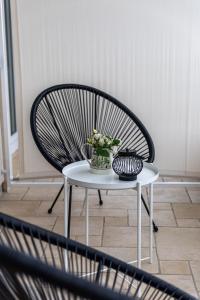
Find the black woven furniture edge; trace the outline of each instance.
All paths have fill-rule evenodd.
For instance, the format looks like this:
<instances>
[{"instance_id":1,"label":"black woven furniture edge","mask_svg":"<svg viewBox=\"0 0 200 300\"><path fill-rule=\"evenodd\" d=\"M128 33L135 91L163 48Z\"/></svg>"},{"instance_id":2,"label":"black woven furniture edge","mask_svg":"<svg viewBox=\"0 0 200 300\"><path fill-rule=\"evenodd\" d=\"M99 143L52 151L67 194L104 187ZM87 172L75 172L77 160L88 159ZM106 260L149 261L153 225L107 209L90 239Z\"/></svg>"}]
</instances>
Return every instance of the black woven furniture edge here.
<instances>
[{"instance_id":1,"label":"black woven furniture edge","mask_svg":"<svg viewBox=\"0 0 200 300\"><path fill-rule=\"evenodd\" d=\"M0 240L0 293L1 299L70 299L131 299L150 299L158 300L171 299L194 300L197 299L170 284L148 273L129 265L122 261L97 250L66 238L62 236L39 227L6 215L0 212L0 225L1 229ZM66 269L66 259L67 261L67 272Z\"/></svg>"},{"instance_id":2,"label":"black woven furniture edge","mask_svg":"<svg viewBox=\"0 0 200 300\"><path fill-rule=\"evenodd\" d=\"M4 246L0 245L0 294L1 300L6 300L17 299L22 300L39 299L43 300L48 299L75 299L112 300L117 299L124 300L128 300L131 298L113 291L107 288L103 288L94 282L92 283L66 272L64 272L39 261L34 258L21 253Z\"/></svg>"},{"instance_id":3,"label":"black woven furniture edge","mask_svg":"<svg viewBox=\"0 0 200 300\"><path fill-rule=\"evenodd\" d=\"M73 162L82 160L84 159L81 153L81 146L85 143L90 136L94 128L103 133L118 138L122 140L121 148L135 149L138 155L142 156L146 162L150 163L154 161L155 151L153 142L146 128L134 113L118 100L104 92L92 87L76 84L62 84L50 87L39 94L32 105L30 119L32 135L37 146L41 153L48 162L60 172L62 172L63 167ZM48 211L50 214L61 192L61 189ZM99 190L99 205L103 204ZM154 231L159 230L153 222ZM144 203L146 209L149 215L148 206ZM88 153L89 158L92 153ZM69 224L70 222L70 214L69 216ZM142 198L143 203L145 198Z\"/></svg>"}]
</instances>

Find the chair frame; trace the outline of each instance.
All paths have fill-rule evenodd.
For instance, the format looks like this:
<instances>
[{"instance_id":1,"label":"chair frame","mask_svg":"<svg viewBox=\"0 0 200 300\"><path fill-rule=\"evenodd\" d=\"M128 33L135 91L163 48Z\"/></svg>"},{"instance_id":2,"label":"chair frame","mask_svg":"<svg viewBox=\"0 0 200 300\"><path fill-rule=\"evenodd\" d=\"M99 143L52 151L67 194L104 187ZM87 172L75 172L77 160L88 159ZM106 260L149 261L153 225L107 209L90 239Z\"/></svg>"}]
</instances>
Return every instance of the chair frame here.
<instances>
[{"instance_id":1,"label":"chair frame","mask_svg":"<svg viewBox=\"0 0 200 300\"><path fill-rule=\"evenodd\" d=\"M16 272L20 274L20 272L37 278L54 286L68 290L77 295L83 296L87 299L102 299L111 300L118 299L123 300L134 299L138 299L138 292L140 287L145 284L147 290L143 292L143 300L151 288L154 288L150 299L168 299L168 298L184 300L197 300L196 298L167 282L144 271L126 263L118 259L90 247L64 237L60 235L26 222L7 215L0 212L0 222L1 228L7 229L13 234L7 238L8 245L4 240L0 239L0 269L3 267L13 274ZM82 276L77 278L77 274L67 272L65 269L59 269L42 260L39 256L35 257L32 253L20 252L16 249L19 239L14 241L19 233L31 237L32 246L36 247L36 241L49 243L50 247L55 246L58 248L66 250L79 255L82 257L98 263L98 265L95 283L83 280ZM102 288L98 281L99 275L105 267L115 272L115 281L117 276L121 277L122 284L127 276L131 277L139 283L134 295L130 296L115 290L114 285L112 291L106 287ZM165 293L161 296L159 292Z\"/></svg>"},{"instance_id":2,"label":"chair frame","mask_svg":"<svg viewBox=\"0 0 200 300\"><path fill-rule=\"evenodd\" d=\"M95 88L83 85L75 84L59 84L61 85L56 85L48 88L41 92L36 98L32 106L30 118L30 122L32 134L36 144L38 148L47 161L52 165L60 172L62 172L62 171L55 161L51 159L49 155L46 150L40 142L40 139L38 135L37 130L36 123L34 122L36 119L38 105L39 105L42 99L52 92L65 89L74 89L88 91L108 100L117 106L127 114L135 123L140 129L143 134L144 135L148 145L149 151L149 156L146 162L151 163L153 163L155 156L155 150L154 145L152 139L147 130L143 124L135 114L126 106L115 98L106 93Z\"/></svg>"},{"instance_id":3,"label":"chair frame","mask_svg":"<svg viewBox=\"0 0 200 300\"><path fill-rule=\"evenodd\" d=\"M30 121L32 134L35 142L42 155L44 156L46 160L60 172L62 172L62 170L58 164L51 157L43 146L38 135L36 123L37 115L37 110L39 105L43 99L47 97L51 93L60 90L70 89L87 91L93 93L95 96L99 96L109 101L115 105L128 115L134 122L138 127L144 136L148 146L149 154L148 158L145 161L149 163L153 163L155 156L155 150L153 142L151 137L147 130L143 124L135 114L126 106L115 98L106 93L95 88L84 85L76 84L62 84L58 85L54 85L42 91L36 98L32 106L30 117ZM54 206L56 203L64 187L62 186L48 211L49 214L51 214ZM69 218L68 224L69 222L68 230L70 235L70 228L71 206L72 194L72 190L70 187L70 194L69 199L70 205L69 214L68 218ZM149 210L148 206L145 201L145 200L142 194L142 201L146 210L149 216ZM100 191L98 191L99 199L99 204L102 205L103 203ZM154 232L158 232L158 228L153 220L153 226Z\"/></svg>"}]
</instances>

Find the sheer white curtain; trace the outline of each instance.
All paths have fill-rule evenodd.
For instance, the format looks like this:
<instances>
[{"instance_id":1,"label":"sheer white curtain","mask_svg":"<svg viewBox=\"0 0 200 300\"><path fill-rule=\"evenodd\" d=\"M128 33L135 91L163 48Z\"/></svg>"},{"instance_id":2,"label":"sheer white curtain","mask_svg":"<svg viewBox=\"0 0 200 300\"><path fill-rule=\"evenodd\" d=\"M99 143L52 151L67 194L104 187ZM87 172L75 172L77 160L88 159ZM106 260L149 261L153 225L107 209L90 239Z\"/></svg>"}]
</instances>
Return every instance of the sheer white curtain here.
<instances>
[{"instance_id":1,"label":"sheer white curtain","mask_svg":"<svg viewBox=\"0 0 200 300\"><path fill-rule=\"evenodd\" d=\"M21 131L20 147L22 151L21 159L25 176L35 176L39 174L47 174L51 170L34 145L29 126L29 116L32 103L39 92L51 85L70 82L86 84L99 88L113 95L134 111L147 127L155 143L156 151L156 162L162 173L173 174L200 174L200 158L199 154L200 144L200 40L200 2L195 0L71 0L16 0L19 52L19 56L15 55L15 60L19 59L19 63L21 75L21 93L17 104L21 112L20 121Z\"/></svg>"}]
</instances>

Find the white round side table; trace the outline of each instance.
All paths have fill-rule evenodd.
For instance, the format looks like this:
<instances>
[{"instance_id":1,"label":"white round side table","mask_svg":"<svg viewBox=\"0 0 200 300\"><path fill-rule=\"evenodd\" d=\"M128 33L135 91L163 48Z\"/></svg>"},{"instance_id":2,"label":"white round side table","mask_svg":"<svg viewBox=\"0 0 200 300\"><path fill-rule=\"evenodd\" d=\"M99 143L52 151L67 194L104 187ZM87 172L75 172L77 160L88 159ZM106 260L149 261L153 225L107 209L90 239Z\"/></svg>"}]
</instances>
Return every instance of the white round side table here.
<instances>
[{"instance_id":1,"label":"white round side table","mask_svg":"<svg viewBox=\"0 0 200 300\"><path fill-rule=\"evenodd\" d=\"M144 163L144 166L141 172L137 177L137 180L133 181L123 181L119 180L119 178L114 172L108 175L101 175L92 173L89 166L88 162L84 160L84 161L75 162L63 168L62 172L64 177L64 189L65 193L64 199L65 203L64 214L64 231L65 237L68 237L68 212L69 206L68 191L69 185L76 185L85 188L85 207L86 211L85 215L86 219L86 244L89 245L89 215L88 210L89 206L88 199L87 195L88 189L110 190L133 189L137 189L137 265L140 269L142 260L141 253L141 186L149 186L149 208L150 212L149 221L149 226L150 230L149 237L149 258L152 264L153 248L153 228L152 224L153 218L153 184L157 179L159 175L158 169L152 164L148 163Z\"/></svg>"}]
</instances>

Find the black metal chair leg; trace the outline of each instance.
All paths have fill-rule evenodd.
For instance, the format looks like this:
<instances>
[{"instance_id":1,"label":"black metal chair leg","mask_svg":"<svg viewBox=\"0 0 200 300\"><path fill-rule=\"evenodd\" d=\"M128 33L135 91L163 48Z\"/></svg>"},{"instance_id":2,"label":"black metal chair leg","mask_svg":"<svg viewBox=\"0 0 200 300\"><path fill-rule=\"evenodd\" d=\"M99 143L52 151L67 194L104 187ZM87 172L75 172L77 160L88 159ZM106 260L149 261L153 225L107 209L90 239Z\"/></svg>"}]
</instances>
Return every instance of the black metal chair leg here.
<instances>
[{"instance_id":1,"label":"black metal chair leg","mask_svg":"<svg viewBox=\"0 0 200 300\"><path fill-rule=\"evenodd\" d=\"M100 190L98 190L99 200L99 204L100 206L104 204L103 203Z\"/></svg>"},{"instance_id":2,"label":"black metal chair leg","mask_svg":"<svg viewBox=\"0 0 200 300\"><path fill-rule=\"evenodd\" d=\"M69 194L69 200L68 215L68 238L70 238L70 233L71 219L71 211L72 197L72 185L70 185Z\"/></svg>"},{"instance_id":3,"label":"black metal chair leg","mask_svg":"<svg viewBox=\"0 0 200 300\"><path fill-rule=\"evenodd\" d=\"M56 203L64 187L64 184L63 184L56 197L51 206L48 210L48 213L51 214L54 206Z\"/></svg>"},{"instance_id":4,"label":"black metal chair leg","mask_svg":"<svg viewBox=\"0 0 200 300\"><path fill-rule=\"evenodd\" d=\"M143 196L142 194L141 197L141 198L145 208L148 214L149 216L150 214L149 209L147 205ZM153 225L153 229L155 233L156 232L158 231L158 228L154 221L152 221Z\"/></svg>"}]
</instances>

